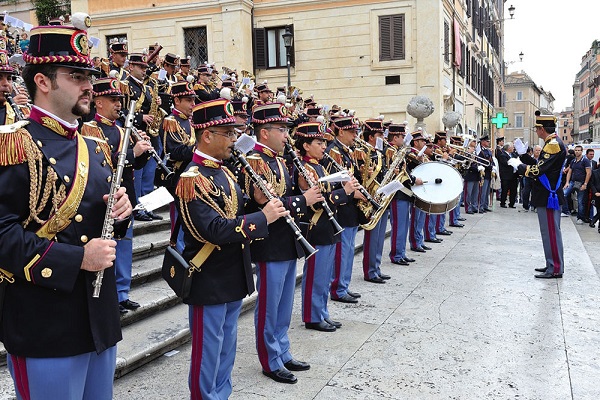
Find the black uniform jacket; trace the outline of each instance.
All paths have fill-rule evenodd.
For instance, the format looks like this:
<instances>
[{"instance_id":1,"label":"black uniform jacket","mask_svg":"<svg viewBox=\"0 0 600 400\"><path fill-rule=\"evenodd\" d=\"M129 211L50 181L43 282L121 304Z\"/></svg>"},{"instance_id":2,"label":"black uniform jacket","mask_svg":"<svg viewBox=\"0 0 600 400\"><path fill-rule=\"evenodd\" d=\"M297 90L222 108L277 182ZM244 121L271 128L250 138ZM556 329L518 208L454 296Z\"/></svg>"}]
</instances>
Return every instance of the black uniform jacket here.
<instances>
[{"instance_id":1,"label":"black uniform jacket","mask_svg":"<svg viewBox=\"0 0 600 400\"><path fill-rule=\"evenodd\" d=\"M160 130L160 137L164 145L164 153L169 155L168 160L166 165L173 171L174 177L167 182L165 182L165 186L169 191L173 193L181 174L186 168L192 158L195 140L193 131L188 117L176 109L173 109L171 114L163 120Z\"/></svg>"},{"instance_id":2,"label":"black uniform jacket","mask_svg":"<svg viewBox=\"0 0 600 400\"><path fill-rule=\"evenodd\" d=\"M503 180L513 179L515 176L514 168L508 164L508 160L509 160L513 157L504 150L497 152L497 158L499 167L500 179Z\"/></svg>"},{"instance_id":3,"label":"black uniform jacket","mask_svg":"<svg viewBox=\"0 0 600 400\"><path fill-rule=\"evenodd\" d=\"M293 186L291 178L283 159L269 148L257 143L253 151L248 155L247 160L253 169L266 181L271 184L273 189L293 218L297 218L307 212L306 202L304 196L297 194L293 194ZM269 234L267 238L252 241L251 250L252 261L285 261L304 257L304 253L291 228L283 217L268 225ZM248 203L247 212L259 211L260 207L254 200L254 185L247 173L242 173L244 190L252 200Z\"/></svg>"},{"instance_id":4,"label":"black uniform jacket","mask_svg":"<svg viewBox=\"0 0 600 400\"><path fill-rule=\"evenodd\" d=\"M336 139L330 143L325 151L328 154L339 164L360 181L360 174L357 166L350 152L351 150ZM358 207L358 200L353 198L352 194L347 203L338 207L336 218L339 223L342 227L355 227L359 225L359 223L361 212ZM329 174L338 172L335 166L324 157L321 161L321 163Z\"/></svg>"},{"instance_id":5,"label":"black uniform jacket","mask_svg":"<svg viewBox=\"0 0 600 400\"><path fill-rule=\"evenodd\" d=\"M562 188L565 182L563 180L557 189L557 182L562 173L566 156L566 147L560 138L555 134L551 134L546 139L538 160L527 154L520 155L520 159L525 165L521 164L518 169L518 173L533 179L532 194L531 204L535 207L546 207L550 193L542 184L539 179L544 173L549 181L551 189L556 191L559 200L559 204L563 204L565 200Z\"/></svg>"},{"instance_id":6,"label":"black uniform jacket","mask_svg":"<svg viewBox=\"0 0 600 400\"><path fill-rule=\"evenodd\" d=\"M327 213L322 207L321 203L317 203L312 206L307 208L308 212L301 217L301 222L306 239L313 245L328 245L338 243L341 239L341 235L335 235L334 228ZM350 200L343 188L332 189L332 186L326 183L321 185L323 196L327 202L335 217L338 206L345 204ZM300 160L307 171L315 176L315 180L327 175L322 165L315 159L305 157ZM298 172L295 168L294 176L296 183L298 178ZM298 193L300 189L297 184L295 189ZM320 214L317 220L315 216L318 213Z\"/></svg>"},{"instance_id":7,"label":"black uniform jacket","mask_svg":"<svg viewBox=\"0 0 600 400\"><path fill-rule=\"evenodd\" d=\"M77 159L82 153L78 137L68 138L69 133L54 119L43 115L43 125L32 120L26 127L28 134L21 130L14 133L2 133L2 142L8 139L8 135L15 135L17 141L32 149L23 156L3 161L0 171L0 268L14 274L14 283L7 285L0 329L0 338L9 353L27 357L65 357L93 351L101 352L121 341L121 334L114 268L106 268L99 298L91 297L96 273L80 270L84 254L84 244L90 240L101 236L106 208L102 197L110 191L112 172L96 141L81 138L89 153L89 162L82 166ZM77 175L87 168L88 176L82 199L68 226L56 234L53 240L39 237L35 232L42 226L35 220L23 225L30 215L31 204L43 197L41 193L34 195L35 190L46 186L49 169L57 180L53 186L61 193L63 186L68 194ZM41 154L41 183L30 175L31 163L37 154ZM49 200L37 215L42 221L48 218L55 192L51 191ZM115 224L115 232L124 235L129 219ZM31 117L40 122L39 111L34 108Z\"/></svg>"},{"instance_id":8,"label":"black uniform jacket","mask_svg":"<svg viewBox=\"0 0 600 400\"><path fill-rule=\"evenodd\" d=\"M220 98L220 90L215 88L216 89L212 89L200 83L196 83L194 86L194 90L199 99L199 102L204 102Z\"/></svg>"},{"instance_id":9,"label":"black uniform jacket","mask_svg":"<svg viewBox=\"0 0 600 400\"><path fill-rule=\"evenodd\" d=\"M190 297L185 300L186 304L201 305L215 305L239 300L255 291L250 256L250 240L266 237L269 234L265 215L261 211L244 215L245 198L233 175L218 163L195 153L186 171L181 176L177 189L183 223L185 247L183 254L185 260L191 260L207 242L217 246L203 264L200 272L194 272Z\"/></svg>"},{"instance_id":10,"label":"black uniform jacket","mask_svg":"<svg viewBox=\"0 0 600 400\"><path fill-rule=\"evenodd\" d=\"M490 180L491 178L493 166L493 158L491 149L487 148L482 148L478 155L478 156L483 158L489 161L489 165L485 167L484 175L484 179L486 180Z\"/></svg>"}]
</instances>

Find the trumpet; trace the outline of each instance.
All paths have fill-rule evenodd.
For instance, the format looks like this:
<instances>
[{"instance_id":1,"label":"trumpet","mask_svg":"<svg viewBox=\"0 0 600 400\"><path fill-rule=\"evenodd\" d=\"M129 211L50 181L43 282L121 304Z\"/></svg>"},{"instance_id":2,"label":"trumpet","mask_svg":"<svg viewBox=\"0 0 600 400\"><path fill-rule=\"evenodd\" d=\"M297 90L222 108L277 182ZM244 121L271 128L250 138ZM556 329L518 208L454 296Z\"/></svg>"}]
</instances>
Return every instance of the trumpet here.
<instances>
[{"instance_id":1,"label":"trumpet","mask_svg":"<svg viewBox=\"0 0 600 400\"><path fill-rule=\"evenodd\" d=\"M468 164L475 163L484 167L490 167L490 162L488 159L478 156L473 153L468 152L464 147L451 144L447 144L448 147L455 150L457 154L464 158Z\"/></svg>"}]
</instances>

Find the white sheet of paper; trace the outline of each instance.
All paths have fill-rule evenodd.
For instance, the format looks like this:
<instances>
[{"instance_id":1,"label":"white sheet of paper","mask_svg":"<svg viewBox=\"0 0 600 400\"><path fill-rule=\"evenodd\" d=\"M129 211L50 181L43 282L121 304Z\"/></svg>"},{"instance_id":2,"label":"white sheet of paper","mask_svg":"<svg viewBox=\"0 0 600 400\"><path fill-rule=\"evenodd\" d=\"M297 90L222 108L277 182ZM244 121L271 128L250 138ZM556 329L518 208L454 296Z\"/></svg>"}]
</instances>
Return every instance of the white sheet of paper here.
<instances>
[{"instance_id":1,"label":"white sheet of paper","mask_svg":"<svg viewBox=\"0 0 600 400\"><path fill-rule=\"evenodd\" d=\"M323 177L319 179L319 182L327 182L331 183L340 182L350 181L352 179L351 178L347 172L348 171L340 171Z\"/></svg>"},{"instance_id":2,"label":"white sheet of paper","mask_svg":"<svg viewBox=\"0 0 600 400\"><path fill-rule=\"evenodd\" d=\"M136 206L136 209L141 206L144 210L148 211L152 211L172 202L174 199L172 195L168 192L166 188L161 186L161 187L146 195L138 198L138 206Z\"/></svg>"},{"instance_id":3,"label":"white sheet of paper","mask_svg":"<svg viewBox=\"0 0 600 400\"><path fill-rule=\"evenodd\" d=\"M242 134L237 140L235 145L235 149L239 151L243 154L247 154L249 152L254 148L255 142L254 138L246 134Z\"/></svg>"},{"instance_id":4,"label":"white sheet of paper","mask_svg":"<svg viewBox=\"0 0 600 400\"><path fill-rule=\"evenodd\" d=\"M378 188L376 192L378 194L383 194L384 196L388 196L394 193L402 188L403 186L399 181L395 180L394 180L383 186Z\"/></svg>"},{"instance_id":5,"label":"white sheet of paper","mask_svg":"<svg viewBox=\"0 0 600 400\"><path fill-rule=\"evenodd\" d=\"M381 137L377 137L376 140L375 148L378 150L383 151L383 147L384 143L382 138Z\"/></svg>"},{"instance_id":6,"label":"white sheet of paper","mask_svg":"<svg viewBox=\"0 0 600 400\"><path fill-rule=\"evenodd\" d=\"M158 76L158 80L163 81L161 80L165 80L167 75L167 71L166 70L161 68L159 71Z\"/></svg>"}]
</instances>

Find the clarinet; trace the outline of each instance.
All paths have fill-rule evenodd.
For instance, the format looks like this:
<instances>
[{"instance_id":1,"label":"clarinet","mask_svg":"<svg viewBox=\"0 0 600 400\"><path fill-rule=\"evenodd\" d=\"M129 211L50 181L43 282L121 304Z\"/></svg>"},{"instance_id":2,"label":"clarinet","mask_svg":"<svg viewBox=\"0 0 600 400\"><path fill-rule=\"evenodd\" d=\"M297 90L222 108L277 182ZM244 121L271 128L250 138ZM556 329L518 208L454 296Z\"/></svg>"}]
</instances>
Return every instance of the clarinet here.
<instances>
[{"instance_id":1,"label":"clarinet","mask_svg":"<svg viewBox=\"0 0 600 400\"><path fill-rule=\"evenodd\" d=\"M382 206L375 200L373 198L368 192L361 184L358 190L373 207L375 211L379 210ZM325 151L324 156L327 160L331 162L338 171L348 171L334 159L326 152Z\"/></svg>"},{"instance_id":2,"label":"clarinet","mask_svg":"<svg viewBox=\"0 0 600 400\"><path fill-rule=\"evenodd\" d=\"M269 201L275 198L267 187L263 179L256 173L243 155L237 150L233 150L232 155L235 161L239 162L242 167L250 177L252 181L261 191ZM300 229L297 225L292 217L289 214L285 216L285 220L292 229L297 240L303 248L305 254L305 259L309 258L317 252L318 250L313 247L301 233Z\"/></svg>"},{"instance_id":3,"label":"clarinet","mask_svg":"<svg viewBox=\"0 0 600 400\"><path fill-rule=\"evenodd\" d=\"M290 144L286 142L285 145L285 149L292 158L292 160L299 173L302 175L310 187L314 186L310 175L303 165L295 152L292 148ZM337 235L342 232L344 228L340 226L334 216L333 212L325 199L320 203L327 214L330 221L334 228L335 234L333 235Z\"/></svg>"},{"instance_id":4,"label":"clarinet","mask_svg":"<svg viewBox=\"0 0 600 400\"><path fill-rule=\"evenodd\" d=\"M15 122L17 122L25 119L25 117L22 111L19 106L15 104L13 99L10 93L5 93L4 95L6 100L9 104L13 110L15 114Z\"/></svg>"},{"instance_id":5,"label":"clarinet","mask_svg":"<svg viewBox=\"0 0 600 400\"><path fill-rule=\"evenodd\" d=\"M112 217L112 209L115 203L115 195L120 187L120 183L122 179L123 171L125 166L128 147L133 124L135 109L135 100L132 100L130 104L130 111L125 120L125 131L123 141L123 145L118 156L118 163L115 172L113 173L110 191L108 197L107 206L101 238L102 239L108 240L113 238L113 228L114 220ZM96 272L96 278L93 284L93 298L99 298L104 272L104 270Z\"/></svg>"},{"instance_id":6,"label":"clarinet","mask_svg":"<svg viewBox=\"0 0 600 400\"><path fill-rule=\"evenodd\" d=\"M164 180L170 178L173 173L166 165L162 159L157 153L155 149L148 150L148 151L152 157L156 161L159 168L161 168L166 175ZM131 129L131 134L136 142L145 140L136 128L132 126ZM121 111L119 111L120 117L125 117L124 113Z\"/></svg>"}]
</instances>

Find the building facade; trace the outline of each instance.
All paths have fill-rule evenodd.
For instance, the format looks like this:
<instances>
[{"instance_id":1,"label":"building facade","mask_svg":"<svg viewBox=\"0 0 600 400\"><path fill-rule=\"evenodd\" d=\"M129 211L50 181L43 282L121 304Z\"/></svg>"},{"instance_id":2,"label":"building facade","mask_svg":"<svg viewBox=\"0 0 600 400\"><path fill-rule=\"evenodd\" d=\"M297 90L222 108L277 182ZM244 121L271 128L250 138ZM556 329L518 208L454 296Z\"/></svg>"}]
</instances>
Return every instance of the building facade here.
<instances>
[{"instance_id":1,"label":"building facade","mask_svg":"<svg viewBox=\"0 0 600 400\"><path fill-rule=\"evenodd\" d=\"M600 41L595 39L590 48L582 58L580 71L576 75L573 87L573 92L574 112L575 116L574 123L574 140L581 143L596 142L600 142L600 109L596 106L600 100Z\"/></svg>"},{"instance_id":2,"label":"building facade","mask_svg":"<svg viewBox=\"0 0 600 400\"><path fill-rule=\"evenodd\" d=\"M562 140L566 145L575 143L572 136L573 130L573 126L574 112L572 107L568 107L566 110L559 112L557 118L557 129L558 133Z\"/></svg>"},{"instance_id":3,"label":"building facade","mask_svg":"<svg viewBox=\"0 0 600 400\"><path fill-rule=\"evenodd\" d=\"M101 40L97 55L106 56L109 40L127 39L131 51L140 51L157 42L164 46L163 54L167 52L192 57L192 63L213 62L218 66L253 72L258 83L267 80L270 87L285 86L287 81L287 58L282 36L287 26L294 36L290 57L292 85L302 90L304 99L313 95L317 103L327 105L337 104L355 110L359 119L382 115L397 122L408 120L411 127L416 120L406 113L406 106L413 96L422 95L432 99L436 111L425 120L429 132L443 128L442 118L445 111L459 111L464 117L455 130L476 135L490 132L490 119L501 106L504 4L503 0L444 0L428 1L406 0L385 1L363 0L332 0L327 2L312 0L262 0L192 1L185 3L175 0L125 2L118 0L72 0L72 12L83 11L91 15L93 22L90 34Z\"/></svg>"}]
</instances>

